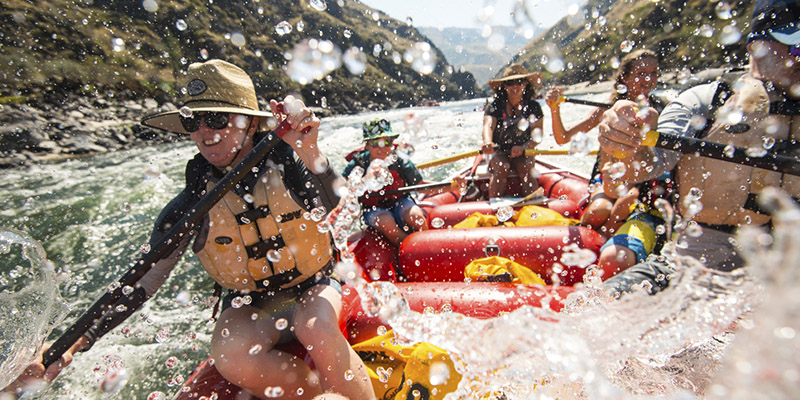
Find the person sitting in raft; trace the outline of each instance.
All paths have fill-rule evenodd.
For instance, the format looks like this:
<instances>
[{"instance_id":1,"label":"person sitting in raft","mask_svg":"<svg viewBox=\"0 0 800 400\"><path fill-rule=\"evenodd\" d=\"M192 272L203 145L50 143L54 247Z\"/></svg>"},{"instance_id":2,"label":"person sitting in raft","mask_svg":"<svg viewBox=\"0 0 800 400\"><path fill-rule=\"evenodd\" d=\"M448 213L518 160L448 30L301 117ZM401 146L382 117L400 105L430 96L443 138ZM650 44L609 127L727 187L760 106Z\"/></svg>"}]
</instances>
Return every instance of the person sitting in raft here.
<instances>
[{"instance_id":1,"label":"person sitting in raft","mask_svg":"<svg viewBox=\"0 0 800 400\"><path fill-rule=\"evenodd\" d=\"M489 186L489 195L490 199L504 196L508 176L513 170L521 179L523 196L532 193L539 187L535 171L535 157L525 155L525 150L535 148L540 141L543 127L543 112L535 97L535 90L542 86L541 73L528 73L525 67L519 64L512 64L504 71L502 79L489 80L488 84L496 96L493 102L485 109L482 135L483 141L481 149L482 153L492 155L489 164L491 175Z\"/></svg>"},{"instance_id":2,"label":"person sitting in raft","mask_svg":"<svg viewBox=\"0 0 800 400\"><path fill-rule=\"evenodd\" d=\"M228 292L221 301L222 310L211 338L211 353L215 366L224 378L255 396L265 397L265 388L280 387L285 391L284 398L309 399L324 392L337 392L353 399L375 399L366 368L340 331L338 321L342 306L342 289L332 270L335 262L330 234L319 232L301 215L320 206L329 211L339 202L334 187L343 183L317 145L320 120L299 100L289 96L282 102L270 101L271 112L259 110L255 89L249 76L238 67L220 59L189 65L183 85L187 97L182 109L145 117L144 125L191 136L199 152L186 166L186 187L160 213L149 241L152 246L160 243L164 235L183 215L261 140L265 140L271 122L284 121L292 126L274 149L213 207L201 224L180 240L179 248L157 263L114 305L95 324L61 359L48 368L46 379L53 379L70 360L74 351L86 350L97 340L131 315L162 285L193 239L192 249L209 275ZM308 352L316 367L314 373L304 361L274 347L296 339ZM40 362L29 366L24 375L6 390L18 390L32 379L45 377L45 369ZM279 319L285 319L289 326L280 330L275 326Z\"/></svg>"},{"instance_id":3,"label":"person sitting in raft","mask_svg":"<svg viewBox=\"0 0 800 400\"><path fill-rule=\"evenodd\" d=\"M366 171L372 161L377 159L386 160L392 160L388 167L393 179L392 183L379 191L366 193L359 198L363 212L362 219L366 225L375 229L388 239L396 247L411 233L427 228L425 213L408 193L386 193L408 186L431 182L424 180L416 166L409 160L404 160L395 154L394 147L394 141L399 135L393 132L390 122L384 119L374 119L363 124L362 129L365 149L356 153L346 166L343 172L343 176L348 177L357 166ZM432 193L442 189L419 190L423 193Z\"/></svg>"},{"instance_id":4,"label":"person sitting in raft","mask_svg":"<svg viewBox=\"0 0 800 400\"><path fill-rule=\"evenodd\" d=\"M631 185L657 177L667 171L675 171L675 192L681 196L675 207L676 212L703 231L682 232L675 240L682 244L673 248L678 255L701 260L708 269L728 271L745 266L733 233L742 226L768 226L771 220L770 213L759 206L758 195L769 187L779 189L796 198L800 198L800 179L794 176L741 164L656 148L642 146L642 131L644 127L657 127L659 132L708 140L744 148L764 147L765 138L773 138L778 144L769 150L778 154L793 155L793 146L800 138L800 65L797 61L800 56L800 0L758 0L755 5L747 42L750 70L730 85L721 80L691 88L682 93L659 114L652 110L641 111L634 102L621 100L605 113L599 127L599 143L607 154L621 153L627 156L621 160L629 166L625 175L618 178L623 184ZM662 257L650 257L603 282L606 291L613 295L631 291L645 283L654 294L669 286L677 268ZM741 113L744 123L733 126L726 119L717 117L733 112ZM621 253L623 257L637 257L623 247ZM691 122L698 120L707 121L703 127Z\"/></svg>"},{"instance_id":5,"label":"person sitting in raft","mask_svg":"<svg viewBox=\"0 0 800 400\"><path fill-rule=\"evenodd\" d=\"M613 158L601 150L592 169L590 188L591 195L590 202L582 216L581 223L594 229L606 237L610 237L630 214L630 208L639 196L640 190L636 186L621 194L613 190L603 190L601 168ZM663 102L650 93L656 88L658 77L658 57L653 51L642 49L630 53L622 58L614 79L615 87L609 98L612 103L619 100L631 100L642 106L648 106L659 112L664 108ZM586 118L568 130L564 127L560 113L560 105L564 100L563 90L559 87L553 87L547 93L545 99L551 111L553 132L556 142L561 145L567 144L580 132L587 133L599 124L605 109L597 108Z\"/></svg>"}]
</instances>

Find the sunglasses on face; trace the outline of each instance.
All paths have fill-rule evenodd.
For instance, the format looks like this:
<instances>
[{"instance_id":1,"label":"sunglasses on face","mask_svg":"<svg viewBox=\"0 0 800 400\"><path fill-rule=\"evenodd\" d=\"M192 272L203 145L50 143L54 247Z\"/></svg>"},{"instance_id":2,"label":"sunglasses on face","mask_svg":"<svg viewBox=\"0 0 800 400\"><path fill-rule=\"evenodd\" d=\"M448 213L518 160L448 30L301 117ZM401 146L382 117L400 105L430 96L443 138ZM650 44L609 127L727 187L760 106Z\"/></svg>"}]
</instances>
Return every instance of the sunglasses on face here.
<instances>
[{"instance_id":1,"label":"sunglasses on face","mask_svg":"<svg viewBox=\"0 0 800 400\"><path fill-rule=\"evenodd\" d=\"M187 117L180 116L180 120L183 127L186 131L192 133L198 131L200 127L201 121L204 121L207 127L211 129L216 130L224 128L228 125L229 119L228 113L210 112L198 112L187 118Z\"/></svg>"},{"instance_id":2,"label":"sunglasses on face","mask_svg":"<svg viewBox=\"0 0 800 400\"><path fill-rule=\"evenodd\" d=\"M382 147L391 146L393 143L393 139L378 139L374 140L370 140L367 144L372 147Z\"/></svg>"},{"instance_id":3,"label":"sunglasses on face","mask_svg":"<svg viewBox=\"0 0 800 400\"><path fill-rule=\"evenodd\" d=\"M505 81L504 86L510 86L523 85L525 84L525 80L521 79L515 79L513 80Z\"/></svg>"}]
</instances>

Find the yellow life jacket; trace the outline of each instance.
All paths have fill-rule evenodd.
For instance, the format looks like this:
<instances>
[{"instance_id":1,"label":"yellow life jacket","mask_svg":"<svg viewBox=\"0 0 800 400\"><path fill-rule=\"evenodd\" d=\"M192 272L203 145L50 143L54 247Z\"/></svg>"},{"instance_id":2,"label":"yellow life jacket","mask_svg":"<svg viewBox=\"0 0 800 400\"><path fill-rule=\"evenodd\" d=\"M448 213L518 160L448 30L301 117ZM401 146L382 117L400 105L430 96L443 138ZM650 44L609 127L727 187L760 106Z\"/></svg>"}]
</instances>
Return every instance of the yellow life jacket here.
<instances>
[{"instance_id":1,"label":"yellow life jacket","mask_svg":"<svg viewBox=\"0 0 800 400\"><path fill-rule=\"evenodd\" d=\"M293 199L277 169L269 167L253 186L252 197L246 200L231 190L209 212L208 232L203 243L195 247L195 251L203 266L212 278L225 288L247 292L268 288L284 288L296 285L317 273L331 262L333 253L330 234L317 231L316 223L306 217L306 210ZM216 183L209 181L206 190L211 190Z\"/></svg>"}]
</instances>

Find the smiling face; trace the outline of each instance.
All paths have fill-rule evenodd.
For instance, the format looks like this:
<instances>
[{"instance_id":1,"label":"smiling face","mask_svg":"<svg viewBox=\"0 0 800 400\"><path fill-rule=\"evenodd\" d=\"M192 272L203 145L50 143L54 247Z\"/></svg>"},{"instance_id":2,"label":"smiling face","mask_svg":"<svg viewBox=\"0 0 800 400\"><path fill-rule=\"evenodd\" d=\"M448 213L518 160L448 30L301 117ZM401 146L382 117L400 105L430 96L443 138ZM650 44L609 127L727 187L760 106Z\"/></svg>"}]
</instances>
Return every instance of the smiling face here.
<instances>
[{"instance_id":1,"label":"smiling face","mask_svg":"<svg viewBox=\"0 0 800 400\"><path fill-rule=\"evenodd\" d=\"M648 57L637 60L630 71L622 77L622 83L628 88L628 98L635 99L640 96L647 97L656 87L658 79L658 67L657 60L653 58Z\"/></svg>"},{"instance_id":2,"label":"smiling face","mask_svg":"<svg viewBox=\"0 0 800 400\"><path fill-rule=\"evenodd\" d=\"M392 152L392 148L393 138L381 138L367 141L365 145L369 151L370 155L370 160L379 159L386 159Z\"/></svg>"},{"instance_id":3,"label":"smiling face","mask_svg":"<svg viewBox=\"0 0 800 400\"><path fill-rule=\"evenodd\" d=\"M522 79L516 79L504 82L503 86L507 94L509 103L514 106L520 104L525 88L526 81Z\"/></svg>"},{"instance_id":4,"label":"smiling face","mask_svg":"<svg viewBox=\"0 0 800 400\"><path fill-rule=\"evenodd\" d=\"M253 126L252 121L256 118L238 114L229 114L228 123L220 129L214 129L208 126L205 120L202 119L202 113L195 118L201 118L201 122L197 131L191 133L191 137L202 156L217 168L222 169L237 162L244 157L252 146L252 141L247 131Z\"/></svg>"}]
</instances>

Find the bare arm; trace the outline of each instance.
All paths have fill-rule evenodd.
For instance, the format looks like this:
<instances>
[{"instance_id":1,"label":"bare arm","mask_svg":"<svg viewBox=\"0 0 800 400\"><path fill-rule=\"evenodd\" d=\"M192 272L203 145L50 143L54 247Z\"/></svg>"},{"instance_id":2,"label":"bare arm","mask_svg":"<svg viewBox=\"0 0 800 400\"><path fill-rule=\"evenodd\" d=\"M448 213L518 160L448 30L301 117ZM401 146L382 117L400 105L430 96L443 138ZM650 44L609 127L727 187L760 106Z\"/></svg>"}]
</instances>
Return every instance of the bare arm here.
<instances>
[{"instance_id":1,"label":"bare arm","mask_svg":"<svg viewBox=\"0 0 800 400\"><path fill-rule=\"evenodd\" d=\"M573 136L579 132L588 132L600 123L603 115L603 110L597 107L592 114L570 129L566 129L563 124L560 114L560 106L563 93L561 88L555 87L548 91L546 97L546 102L551 110L552 122L552 128L555 140L560 145L566 144L571 140Z\"/></svg>"},{"instance_id":2,"label":"bare arm","mask_svg":"<svg viewBox=\"0 0 800 400\"><path fill-rule=\"evenodd\" d=\"M492 154L494 151L494 146L496 145L492 140L492 136L498 120L494 117L489 115L485 115L484 118L483 129L482 133L483 143L481 147L481 151L485 154Z\"/></svg>"}]
</instances>

